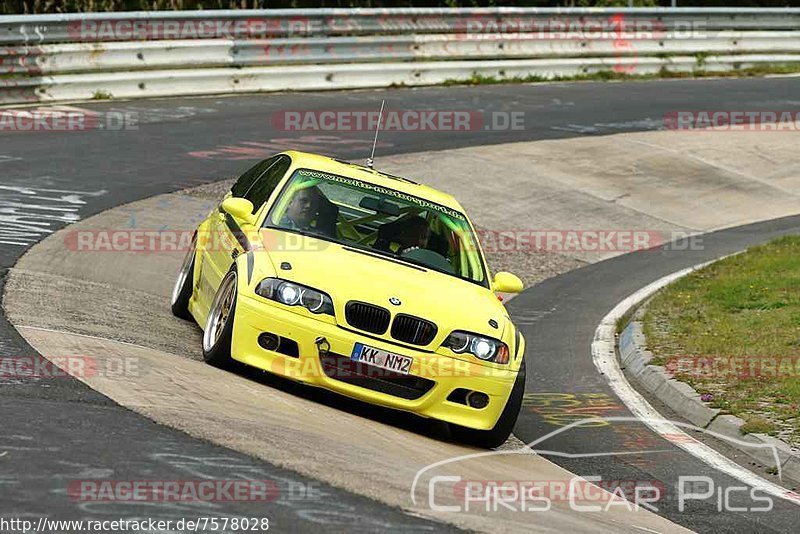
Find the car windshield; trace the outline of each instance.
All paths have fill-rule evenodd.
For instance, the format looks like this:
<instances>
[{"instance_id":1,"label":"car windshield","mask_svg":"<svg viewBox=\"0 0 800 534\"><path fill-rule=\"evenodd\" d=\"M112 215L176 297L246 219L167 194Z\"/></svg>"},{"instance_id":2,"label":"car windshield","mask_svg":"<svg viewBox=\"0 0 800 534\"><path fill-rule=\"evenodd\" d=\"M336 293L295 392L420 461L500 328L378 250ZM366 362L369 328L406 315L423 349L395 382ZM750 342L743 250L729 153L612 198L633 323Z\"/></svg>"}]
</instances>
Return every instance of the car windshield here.
<instances>
[{"instance_id":1,"label":"car windshield","mask_svg":"<svg viewBox=\"0 0 800 534\"><path fill-rule=\"evenodd\" d=\"M483 261L476 244L475 237L465 215L455 210L399 191L356 179L307 169L300 169L295 172L272 208L265 222L265 226L309 235L432 269L488 287Z\"/></svg>"}]
</instances>

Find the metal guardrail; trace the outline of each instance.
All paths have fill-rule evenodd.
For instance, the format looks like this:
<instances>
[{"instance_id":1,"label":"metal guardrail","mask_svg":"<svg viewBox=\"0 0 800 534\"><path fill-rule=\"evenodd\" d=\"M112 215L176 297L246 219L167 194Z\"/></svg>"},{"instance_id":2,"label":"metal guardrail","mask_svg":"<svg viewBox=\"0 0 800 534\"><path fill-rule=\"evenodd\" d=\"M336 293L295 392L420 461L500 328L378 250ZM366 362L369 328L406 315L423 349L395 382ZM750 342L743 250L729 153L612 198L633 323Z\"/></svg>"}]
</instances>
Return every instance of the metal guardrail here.
<instances>
[{"instance_id":1,"label":"metal guardrail","mask_svg":"<svg viewBox=\"0 0 800 534\"><path fill-rule=\"evenodd\" d=\"M125 72L31 78L13 89L21 102L35 102L41 99L25 99L26 95L36 94L45 87L48 101L81 100L90 98L98 91L123 98L258 92L263 91L353 89L395 86L432 85L455 79L466 79L475 74L495 78L535 76L546 78L576 76L606 71L642 74L658 74L663 68L675 72L690 72L698 66L695 56L677 56L665 58L647 56L618 58L569 58L528 60L458 61L423 63L383 63L378 70L371 64L360 64L258 67L235 69L224 68L144 71L132 76ZM797 55L722 55L707 58L704 67L707 72L729 71L734 63L744 69L775 62L797 61Z\"/></svg>"},{"instance_id":2,"label":"metal guardrail","mask_svg":"<svg viewBox=\"0 0 800 534\"><path fill-rule=\"evenodd\" d=\"M0 17L0 103L92 98L96 94L130 97L296 89L326 89L387 86L393 84L420 85L479 74L504 77L537 75L543 78L587 74L601 70L646 74L663 69L687 72L698 69L719 71L773 63L800 63L800 9L547 9L525 8L435 9L410 8L406 9L346 9L106 13Z\"/></svg>"},{"instance_id":3,"label":"metal guardrail","mask_svg":"<svg viewBox=\"0 0 800 534\"><path fill-rule=\"evenodd\" d=\"M611 38L574 40L543 40L534 35L524 35L512 38L502 36L489 40L453 40L450 35L384 36L357 38L337 38L226 40L199 40L96 43L77 43L0 49L0 74L19 74L34 75L85 72L196 68L201 67L228 67L416 61L482 60L569 57L609 57L723 53L800 53L800 31L756 32L723 31L704 38L695 38L669 35L657 40L624 40Z\"/></svg>"}]
</instances>

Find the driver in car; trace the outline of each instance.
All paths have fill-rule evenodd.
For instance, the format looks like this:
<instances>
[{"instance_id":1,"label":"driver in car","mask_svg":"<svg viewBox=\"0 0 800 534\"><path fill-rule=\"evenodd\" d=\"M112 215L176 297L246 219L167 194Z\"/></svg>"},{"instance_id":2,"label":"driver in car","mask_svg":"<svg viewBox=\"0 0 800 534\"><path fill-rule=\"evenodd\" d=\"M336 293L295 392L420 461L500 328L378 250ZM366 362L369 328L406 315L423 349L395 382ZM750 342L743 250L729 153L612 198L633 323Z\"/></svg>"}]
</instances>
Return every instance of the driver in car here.
<instances>
[{"instance_id":1,"label":"driver in car","mask_svg":"<svg viewBox=\"0 0 800 534\"><path fill-rule=\"evenodd\" d=\"M400 229L396 235L394 241L400 246L395 253L401 254L416 248L426 248L430 237L430 229L426 220L419 217L415 216L402 221L405 223Z\"/></svg>"},{"instance_id":2,"label":"driver in car","mask_svg":"<svg viewBox=\"0 0 800 534\"><path fill-rule=\"evenodd\" d=\"M422 218L418 216L410 216L405 218L385 224L380 228L378 238L373 246L378 249L397 254L401 254L405 251L417 248L425 248L428 244L430 236L430 229L427 222Z\"/></svg>"},{"instance_id":3,"label":"driver in car","mask_svg":"<svg viewBox=\"0 0 800 534\"><path fill-rule=\"evenodd\" d=\"M449 261L439 253L428 248L431 235L431 230L427 221L420 217L414 216L398 221L401 225L397 230L392 240L398 247L394 252L400 257L446 272L454 272L453 268Z\"/></svg>"},{"instance_id":4,"label":"driver in car","mask_svg":"<svg viewBox=\"0 0 800 534\"><path fill-rule=\"evenodd\" d=\"M295 193L280 223L281 227L289 229L296 229L304 231L310 231L332 237L335 233L335 228L330 224L326 224L325 218L321 213L324 203L330 203L315 186L299 190Z\"/></svg>"}]
</instances>

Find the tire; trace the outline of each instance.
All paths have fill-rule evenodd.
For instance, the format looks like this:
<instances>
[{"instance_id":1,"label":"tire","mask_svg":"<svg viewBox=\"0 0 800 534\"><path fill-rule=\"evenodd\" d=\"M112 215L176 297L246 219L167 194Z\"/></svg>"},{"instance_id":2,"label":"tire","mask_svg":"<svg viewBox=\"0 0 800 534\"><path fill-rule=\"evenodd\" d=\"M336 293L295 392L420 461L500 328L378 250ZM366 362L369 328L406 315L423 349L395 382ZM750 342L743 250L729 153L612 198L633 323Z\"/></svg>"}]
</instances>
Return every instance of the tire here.
<instances>
[{"instance_id":1,"label":"tire","mask_svg":"<svg viewBox=\"0 0 800 534\"><path fill-rule=\"evenodd\" d=\"M190 299L193 293L194 271L196 253L195 240L193 239L191 247L184 259L174 285L171 297L171 308L173 315L179 318L189 320L194 320L188 308Z\"/></svg>"},{"instance_id":2,"label":"tire","mask_svg":"<svg viewBox=\"0 0 800 534\"><path fill-rule=\"evenodd\" d=\"M509 437L517 420L522 404L525 386L525 363L524 358L506 405L494 427L488 430L477 430L449 423L451 435L456 441L481 448L492 449L502 445Z\"/></svg>"},{"instance_id":3,"label":"tire","mask_svg":"<svg viewBox=\"0 0 800 534\"><path fill-rule=\"evenodd\" d=\"M231 345L233 328L237 297L237 273L235 268L226 274L219 286L209 311L203 336L203 357L205 362L213 366L224 369L233 369L234 361L231 357Z\"/></svg>"}]
</instances>

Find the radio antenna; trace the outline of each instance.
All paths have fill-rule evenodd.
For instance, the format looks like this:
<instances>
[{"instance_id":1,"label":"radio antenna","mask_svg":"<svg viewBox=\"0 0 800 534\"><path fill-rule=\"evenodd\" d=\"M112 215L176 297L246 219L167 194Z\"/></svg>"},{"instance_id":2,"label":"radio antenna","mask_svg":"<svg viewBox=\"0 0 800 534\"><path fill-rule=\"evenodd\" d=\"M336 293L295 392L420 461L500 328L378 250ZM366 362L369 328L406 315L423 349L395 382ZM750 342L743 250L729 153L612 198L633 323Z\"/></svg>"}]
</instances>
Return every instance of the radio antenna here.
<instances>
[{"instance_id":1,"label":"radio antenna","mask_svg":"<svg viewBox=\"0 0 800 534\"><path fill-rule=\"evenodd\" d=\"M385 104L385 99L383 99L379 114L379 118L377 126L373 143L371 156L367 160L367 166L372 170L374 163L374 157L379 133L382 120L382 115L384 110Z\"/></svg>"}]
</instances>

